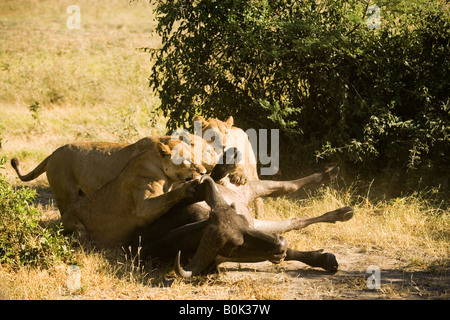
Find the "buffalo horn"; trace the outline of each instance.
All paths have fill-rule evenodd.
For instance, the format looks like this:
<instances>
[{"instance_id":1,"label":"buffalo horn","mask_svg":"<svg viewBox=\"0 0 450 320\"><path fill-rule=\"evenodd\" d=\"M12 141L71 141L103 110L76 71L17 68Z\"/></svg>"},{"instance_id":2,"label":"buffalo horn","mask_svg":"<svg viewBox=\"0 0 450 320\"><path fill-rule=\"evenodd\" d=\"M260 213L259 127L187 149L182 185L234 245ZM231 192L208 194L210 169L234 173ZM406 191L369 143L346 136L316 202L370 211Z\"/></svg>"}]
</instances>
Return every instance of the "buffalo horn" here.
<instances>
[{"instance_id":1,"label":"buffalo horn","mask_svg":"<svg viewBox=\"0 0 450 320\"><path fill-rule=\"evenodd\" d=\"M206 175L205 175L201 177L200 183L206 182L205 181L209 184L210 188L207 189L210 191L206 193L210 196L208 196L206 200L207 200L208 205L213 209L220 206L227 205L227 203L220 193L214 181L210 176Z\"/></svg>"}]
</instances>

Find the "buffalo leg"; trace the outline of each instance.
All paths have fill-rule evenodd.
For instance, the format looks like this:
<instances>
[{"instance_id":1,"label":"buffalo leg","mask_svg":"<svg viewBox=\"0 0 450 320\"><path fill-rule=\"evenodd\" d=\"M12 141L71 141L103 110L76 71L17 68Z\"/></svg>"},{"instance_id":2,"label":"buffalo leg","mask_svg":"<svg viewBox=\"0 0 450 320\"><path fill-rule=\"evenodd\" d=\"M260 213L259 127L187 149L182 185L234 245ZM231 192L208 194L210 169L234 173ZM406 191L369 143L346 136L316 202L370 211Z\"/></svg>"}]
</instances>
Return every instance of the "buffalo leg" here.
<instances>
[{"instance_id":1,"label":"buffalo leg","mask_svg":"<svg viewBox=\"0 0 450 320\"><path fill-rule=\"evenodd\" d=\"M277 253L270 254L265 257L260 256L256 258L250 258L246 256L238 257L226 257L220 256L216 257L216 263L219 264L225 262L253 263L257 262L268 261L277 264L284 260L285 261L291 261L293 260L302 262L312 267L317 267L322 268L330 272L336 272L338 268L338 264L336 258L333 254L329 253L323 253L323 250L309 251L299 251L289 248L283 248L285 249Z\"/></svg>"},{"instance_id":2,"label":"buffalo leg","mask_svg":"<svg viewBox=\"0 0 450 320\"><path fill-rule=\"evenodd\" d=\"M257 230L269 233L280 234L293 230L299 230L304 228L312 224L317 223L334 223L338 221L342 222L347 221L353 217L353 209L350 207L344 207L339 209L329 212L317 217L309 218L296 218L288 220L280 221L265 221L254 219L254 226Z\"/></svg>"},{"instance_id":3,"label":"buffalo leg","mask_svg":"<svg viewBox=\"0 0 450 320\"><path fill-rule=\"evenodd\" d=\"M302 188L313 185L320 185L329 182L332 178L336 177L339 171L339 167L334 164L325 168L322 172L316 173L306 177L295 180L287 181L260 180L256 181L249 181L248 203L259 197L276 197L297 191Z\"/></svg>"},{"instance_id":4,"label":"buffalo leg","mask_svg":"<svg viewBox=\"0 0 450 320\"><path fill-rule=\"evenodd\" d=\"M330 272L336 272L338 268L338 263L334 254L328 253L323 253L323 250L309 251L298 251L288 248L286 254L285 261L292 260L300 261L310 266L315 267L319 267L324 269Z\"/></svg>"}]
</instances>

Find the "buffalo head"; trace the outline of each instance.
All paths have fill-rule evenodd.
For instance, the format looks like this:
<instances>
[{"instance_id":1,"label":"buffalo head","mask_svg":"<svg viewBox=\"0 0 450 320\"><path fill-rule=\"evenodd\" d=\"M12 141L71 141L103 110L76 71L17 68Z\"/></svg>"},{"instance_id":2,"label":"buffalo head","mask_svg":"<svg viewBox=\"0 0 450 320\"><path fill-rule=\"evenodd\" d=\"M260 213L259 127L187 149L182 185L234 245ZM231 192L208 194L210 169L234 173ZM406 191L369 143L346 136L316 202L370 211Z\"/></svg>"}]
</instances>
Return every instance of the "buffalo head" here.
<instances>
[{"instance_id":1,"label":"buffalo head","mask_svg":"<svg viewBox=\"0 0 450 320\"><path fill-rule=\"evenodd\" d=\"M213 180L208 176L203 176L200 182L206 184L206 201L211 209L206 227L195 254L189 263L183 268L180 264L181 250L178 254L175 263L175 270L177 274L183 277L189 277L200 273L219 257L229 261L252 262L269 260L273 262L279 262L284 258L287 248L286 240L280 236L259 231L249 226L247 219L243 216L237 214L233 204L228 204L219 192Z\"/></svg>"}]
</instances>

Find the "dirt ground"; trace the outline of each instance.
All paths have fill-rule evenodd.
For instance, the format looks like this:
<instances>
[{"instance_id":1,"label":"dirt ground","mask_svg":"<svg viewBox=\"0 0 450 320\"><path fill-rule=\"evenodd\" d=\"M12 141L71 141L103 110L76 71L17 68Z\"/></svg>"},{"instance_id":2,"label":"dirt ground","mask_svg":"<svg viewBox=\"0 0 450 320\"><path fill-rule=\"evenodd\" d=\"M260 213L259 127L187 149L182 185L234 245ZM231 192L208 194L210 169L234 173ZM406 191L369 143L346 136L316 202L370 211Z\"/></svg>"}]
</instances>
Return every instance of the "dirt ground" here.
<instances>
[{"instance_id":1,"label":"dirt ground","mask_svg":"<svg viewBox=\"0 0 450 320\"><path fill-rule=\"evenodd\" d=\"M339 246L327 251L335 254L339 264L339 269L334 275L321 270L309 267L299 262L285 262L278 266L267 262L255 264L242 264L228 263L224 265L227 271L225 276L236 279L240 277L249 276L260 282L271 282L275 285L281 287L284 292L282 299L402 299L449 299L450 279L448 269L438 274L414 270L409 263L393 258L389 258L386 253L381 250L375 250L371 252L365 252L357 248L348 248L344 246ZM380 271L379 275L380 285L379 289L374 288L376 283L368 277L373 277L369 266L378 266Z\"/></svg>"}]
</instances>

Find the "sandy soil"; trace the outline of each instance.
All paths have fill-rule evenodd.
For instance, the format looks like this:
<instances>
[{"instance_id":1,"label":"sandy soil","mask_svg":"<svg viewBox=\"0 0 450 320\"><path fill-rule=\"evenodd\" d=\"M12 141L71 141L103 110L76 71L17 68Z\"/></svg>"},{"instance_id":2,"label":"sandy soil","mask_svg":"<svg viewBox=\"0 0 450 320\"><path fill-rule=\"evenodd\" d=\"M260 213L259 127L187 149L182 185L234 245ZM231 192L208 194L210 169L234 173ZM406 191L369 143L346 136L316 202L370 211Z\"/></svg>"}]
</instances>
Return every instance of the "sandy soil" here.
<instances>
[{"instance_id":1,"label":"sandy soil","mask_svg":"<svg viewBox=\"0 0 450 320\"><path fill-rule=\"evenodd\" d=\"M253 264L244 264L228 263L223 265L226 271L226 277L237 278L244 276L252 276L260 282L266 281L282 287L284 291L282 299L421 299L449 299L450 279L448 269L437 274L420 270L414 270L409 263L388 257L389 253L378 250L371 252L364 252L357 248L349 248L340 246L328 251L335 254L339 263L339 269L334 275L316 268L311 268L299 262L285 262L279 265L274 265L268 262ZM379 271L380 289L369 289L369 286L374 287L375 282L368 278L373 277L371 271L367 269L371 266L379 266Z\"/></svg>"}]
</instances>

